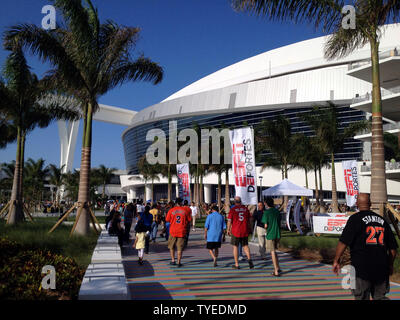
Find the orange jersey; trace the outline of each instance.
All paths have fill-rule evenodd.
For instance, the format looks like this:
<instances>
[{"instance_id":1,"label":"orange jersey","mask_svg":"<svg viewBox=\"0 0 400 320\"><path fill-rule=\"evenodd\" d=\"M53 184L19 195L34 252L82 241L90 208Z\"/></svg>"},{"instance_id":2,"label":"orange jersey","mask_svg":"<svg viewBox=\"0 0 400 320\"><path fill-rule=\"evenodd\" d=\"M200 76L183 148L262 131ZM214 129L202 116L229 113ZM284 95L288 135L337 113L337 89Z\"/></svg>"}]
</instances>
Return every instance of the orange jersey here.
<instances>
[{"instance_id":1,"label":"orange jersey","mask_svg":"<svg viewBox=\"0 0 400 320\"><path fill-rule=\"evenodd\" d=\"M165 221L170 223L170 229L169 231L171 236L180 238L185 237L185 236L187 232L187 225L191 220L191 212L190 207L188 211L185 207L175 207L169 210Z\"/></svg>"}]
</instances>

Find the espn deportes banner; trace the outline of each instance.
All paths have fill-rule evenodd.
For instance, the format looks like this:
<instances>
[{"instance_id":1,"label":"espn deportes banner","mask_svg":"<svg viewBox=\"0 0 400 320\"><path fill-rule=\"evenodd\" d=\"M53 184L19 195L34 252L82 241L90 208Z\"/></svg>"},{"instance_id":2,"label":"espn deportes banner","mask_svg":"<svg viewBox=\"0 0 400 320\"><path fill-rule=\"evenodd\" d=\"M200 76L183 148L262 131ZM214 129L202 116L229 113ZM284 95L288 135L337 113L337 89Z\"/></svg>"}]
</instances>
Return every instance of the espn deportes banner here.
<instances>
[{"instance_id":1,"label":"espn deportes banner","mask_svg":"<svg viewBox=\"0 0 400 320\"><path fill-rule=\"evenodd\" d=\"M177 164L177 170L178 186L179 196L183 201L186 200L190 203L190 181L189 176L190 178L189 171L189 164L187 163L185 164Z\"/></svg>"},{"instance_id":2,"label":"espn deportes banner","mask_svg":"<svg viewBox=\"0 0 400 320\"><path fill-rule=\"evenodd\" d=\"M346 186L347 191L346 194L346 200L348 207L352 207L356 205L357 197L359 193L359 187L357 167L357 162L353 160L349 160L351 161L343 161L342 164L343 169L344 173L344 178Z\"/></svg>"},{"instance_id":3,"label":"espn deportes banner","mask_svg":"<svg viewBox=\"0 0 400 320\"><path fill-rule=\"evenodd\" d=\"M256 171L254 145L253 130L248 127L246 128L242 128L229 131L230 140L232 148L232 167L234 175L235 187L235 192L236 196L240 196L243 204L246 205L256 205L258 201L256 179Z\"/></svg>"},{"instance_id":4,"label":"espn deportes banner","mask_svg":"<svg viewBox=\"0 0 400 320\"><path fill-rule=\"evenodd\" d=\"M314 216L313 219L313 227L314 233L319 234L317 233L336 234L341 234L348 220L348 217L340 217Z\"/></svg>"}]
</instances>

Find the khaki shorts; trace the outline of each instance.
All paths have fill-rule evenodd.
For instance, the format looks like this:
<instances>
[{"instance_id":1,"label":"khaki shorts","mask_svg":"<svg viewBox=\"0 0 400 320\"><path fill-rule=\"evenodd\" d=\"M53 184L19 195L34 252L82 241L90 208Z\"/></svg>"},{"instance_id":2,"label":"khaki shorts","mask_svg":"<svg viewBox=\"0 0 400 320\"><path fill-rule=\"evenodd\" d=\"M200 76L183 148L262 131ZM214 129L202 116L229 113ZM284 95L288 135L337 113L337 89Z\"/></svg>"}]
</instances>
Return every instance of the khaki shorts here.
<instances>
[{"instance_id":1,"label":"khaki shorts","mask_svg":"<svg viewBox=\"0 0 400 320\"><path fill-rule=\"evenodd\" d=\"M174 237L170 236L168 240L168 247L169 249L173 249L176 245L177 251L183 251L184 248L185 238Z\"/></svg>"},{"instance_id":2,"label":"khaki shorts","mask_svg":"<svg viewBox=\"0 0 400 320\"><path fill-rule=\"evenodd\" d=\"M248 237L244 237L238 238L240 237L236 237L233 235L231 235L231 244L234 246L239 246L240 243L243 246L248 246Z\"/></svg>"},{"instance_id":3,"label":"khaki shorts","mask_svg":"<svg viewBox=\"0 0 400 320\"><path fill-rule=\"evenodd\" d=\"M278 250L279 246L279 243L280 239L268 240L267 238L266 243L266 251L269 252Z\"/></svg>"}]
</instances>

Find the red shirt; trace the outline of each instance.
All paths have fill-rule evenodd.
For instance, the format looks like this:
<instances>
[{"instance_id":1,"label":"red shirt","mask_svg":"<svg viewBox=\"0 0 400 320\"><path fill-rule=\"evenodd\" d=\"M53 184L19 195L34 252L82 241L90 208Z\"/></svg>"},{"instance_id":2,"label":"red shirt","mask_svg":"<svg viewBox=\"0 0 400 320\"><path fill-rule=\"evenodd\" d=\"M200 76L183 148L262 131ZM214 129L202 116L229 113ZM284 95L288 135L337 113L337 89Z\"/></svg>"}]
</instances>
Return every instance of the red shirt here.
<instances>
[{"instance_id":1,"label":"red shirt","mask_svg":"<svg viewBox=\"0 0 400 320\"><path fill-rule=\"evenodd\" d=\"M185 237L187 230L187 225L191 220L190 208L187 208L190 210L188 210L184 207L175 207L171 209L170 209L167 214L166 221L170 223L170 228L169 232L171 236L180 238Z\"/></svg>"},{"instance_id":2,"label":"red shirt","mask_svg":"<svg viewBox=\"0 0 400 320\"><path fill-rule=\"evenodd\" d=\"M246 206L242 205L238 205L231 208L229 212L228 219L231 220L232 228L232 233L235 237L239 238L248 237L249 233L249 229L248 226L250 217L250 213Z\"/></svg>"}]
</instances>

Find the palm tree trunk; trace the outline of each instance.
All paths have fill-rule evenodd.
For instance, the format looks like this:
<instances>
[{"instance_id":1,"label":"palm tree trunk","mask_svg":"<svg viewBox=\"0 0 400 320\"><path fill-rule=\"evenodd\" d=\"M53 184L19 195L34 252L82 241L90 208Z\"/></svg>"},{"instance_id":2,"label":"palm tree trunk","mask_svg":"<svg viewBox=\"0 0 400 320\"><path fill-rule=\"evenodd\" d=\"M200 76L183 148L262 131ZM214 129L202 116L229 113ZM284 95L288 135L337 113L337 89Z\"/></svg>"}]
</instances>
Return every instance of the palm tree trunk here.
<instances>
[{"instance_id":1,"label":"palm tree trunk","mask_svg":"<svg viewBox=\"0 0 400 320\"><path fill-rule=\"evenodd\" d=\"M151 202L154 203L155 202L154 191L154 179L152 179L152 187Z\"/></svg>"},{"instance_id":2,"label":"palm tree trunk","mask_svg":"<svg viewBox=\"0 0 400 320\"><path fill-rule=\"evenodd\" d=\"M288 196L284 196L284 200L283 207L286 213L287 210L288 200L289 197ZM288 179L288 170L287 163L285 163L283 168L284 170L284 178L287 179Z\"/></svg>"},{"instance_id":3,"label":"palm tree trunk","mask_svg":"<svg viewBox=\"0 0 400 320\"><path fill-rule=\"evenodd\" d=\"M230 198L229 181L229 170L230 169L226 168L225 173L225 213L228 214L230 209Z\"/></svg>"},{"instance_id":4,"label":"palm tree trunk","mask_svg":"<svg viewBox=\"0 0 400 320\"><path fill-rule=\"evenodd\" d=\"M171 198L172 194L172 183L171 170L171 166L172 165L168 164L168 194L167 196L168 200L168 204L170 202L172 197Z\"/></svg>"},{"instance_id":5,"label":"palm tree trunk","mask_svg":"<svg viewBox=\"0 0 400 320\"><path fill-rule=\"evenodd\" d=\"M20 127L18 127L17 131L17 148L15 166L13 179L13 183L11 197L11 204L9 210L9 215L7 223L11 225L15 225L21 221L23 217L21 193L20 193L22 189L20 185L21 181L22 181L21 177L22 173L21 167L22 167L21 163L22 155L22 141L23 143L22 135L23 137L22 131Z\"/></svg>"},{"instance_id":6,"label":"palm tree trunk","mask_svg":"<svg viewBox=\"0 0 400 320\"><path fill-rule=\"evenodd\" d=\"M89 203L90 174L91 162L92 130L92 125L93 107L91 103L88 103L87 114L84 120L84 134L82 150L80 173L79 189L78 196L78 201L81 205ZM88 235L90 231L89 218L89 212L88 207L84 207L81 212L81 214L76 226L74 233L80 235Z\"/></svg>"},{"instance_id":7,"label":"palm tree trunk","mask_svg":"<svg viewBox=\"0 0 400 320\"><path fill-rule=\"evenodd\" d=\"M20 162L21 166L20 183L20 188L19 192L22 202L24 201L24 191L23 193L24 187L23 183L24 179L24 161L25 157L24 156L25 148L26 136L26 132L24 131L22 132L21 143L21 158ZM24 218L24 215L23 216Z\"/></svg>"},{"instance_id":8,"label":"palm tree trunk","mask_svg":"<svg viewBox=\"0 0 400 320\"><path fill-rule=\"evenodd\" d=\"M331 153L331 157L332 175L332 212L340 212L339 209L338 205L337 190L336 178L335 174L335 170L334 153Z\"/></svg>"},{"instance_id":9,"label":"palm tree trunk","mask_svg":"<svg viewBox=\"0 0 400 320\"><path fill-rule=\"evenodd\" d=\"M319 177L319 189L320 203L322 206L323 202L323 198L324 198L323 192L322 175L322 171L321 166L318 167Z\"/></svg>"},{"instance_id":10,"label":"palm tree trunk","mask_svg":"<svg viewBox=\"0 0 400 320\"><path fill-rule=\"evenodd\" d=\"M218 206L219 210L221 210L222 196L222 192L221 187L222 189L222 183L221 172L218 172L218 190L217 194L218 200L217 198Z\"/></svg>"},{"instance_id":11,"label":"palm tree trunk","mask_svg":"<svg viewBox=\"0 0 400 320\"><path fill-rule=\"evenodd\" d=\"M317 167L314 167L315 184L315 193L316 205L318 206L320 205L319 198L319 192L317 176Z\"/></svg>"},{"instance_id":12,"label":"palm tree trunk","mask_svg":"<svg viewBox=\"0 0 400 320\"><path fill-rule=\"evenodd\" d=\"M199 173L199 166L197 163L196 168L196 178L197 184L196 201L197 205L201 204L200 203L200 189L199 184L200 180Z\"/></svg>"},{"instance_id":13,"label":"palm tree trunk","mask_svg":"<svg viewBox=\"0 0 400 320\"><path fill-rule=\"evenodd\" d=\"M373 86L372 97L372 129L371 162L371 187L370 191L371 195L371 206L373 210L379 210L380 205L387 202L387 191L385 167L384 150L383 128L382 115L382 107L380 83L379 56L379 44L376 38L370 40L371 52L372 74L372 82Z\"/></svg>"},{"instance_id":14,"label":"palm tree trunk","mask_svg":"<svg viewBox=\"0 0 400 320\"><path fill-rule=\"evenodd\" d=\"M305 167L304 171L305 169L305 177L306 187L308 190L308 171Z\"/></svg>"},{"instance_id":15,"label":"palm tree trunk","mask_svg":"<svg viewBox=\"0 0 400 320\"><path fill-rule=\"evenodd\" d=\"M204 203L204 191L203 180L203 176L201 173L200 178L200 203Z\"/></svg>"}]
</instances>

